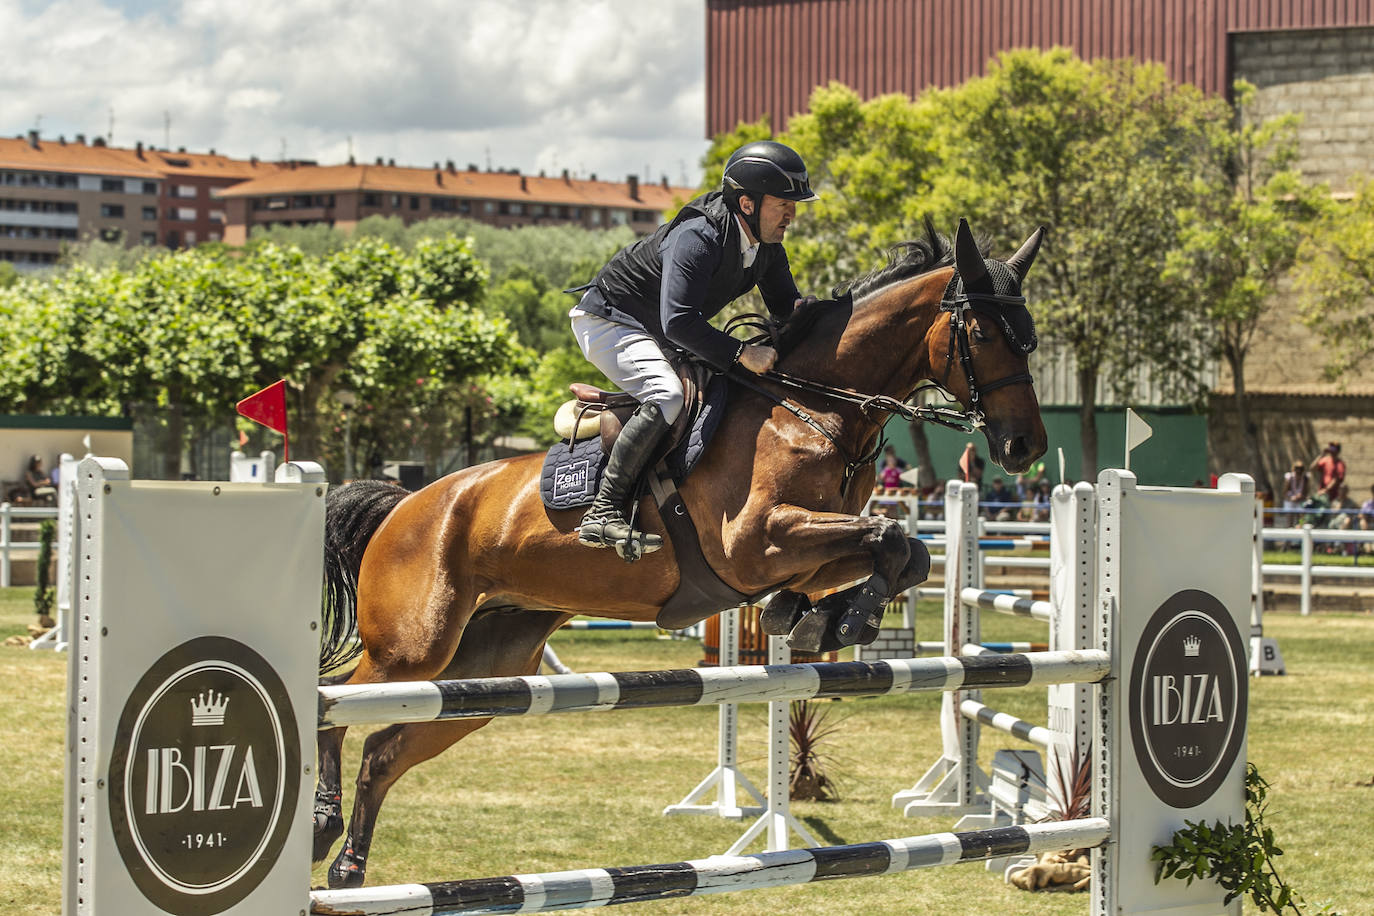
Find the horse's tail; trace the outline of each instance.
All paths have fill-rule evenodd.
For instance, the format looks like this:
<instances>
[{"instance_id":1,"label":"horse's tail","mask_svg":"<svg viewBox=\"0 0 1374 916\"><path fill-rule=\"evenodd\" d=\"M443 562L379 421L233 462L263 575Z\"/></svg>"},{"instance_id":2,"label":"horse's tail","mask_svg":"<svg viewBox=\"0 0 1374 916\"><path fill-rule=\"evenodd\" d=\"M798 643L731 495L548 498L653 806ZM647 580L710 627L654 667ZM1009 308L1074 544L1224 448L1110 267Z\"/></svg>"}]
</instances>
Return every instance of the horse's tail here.
<instances>
[{"instance_id":1,"label":"horse's tail","mask_svg":"<svg viewBox=\"0 0 1374 916\"><path fill-rule=\"evenodd\" d=\"M361 480L332 490L327 495L324 549L324 588L319 668L321 673L341 667L361 654L361 646L352 639L357 627L356 607L358 576L364 552L372 536L395 506L409 494L406 490L382 481Z\"/></svg>"}]
</instances>

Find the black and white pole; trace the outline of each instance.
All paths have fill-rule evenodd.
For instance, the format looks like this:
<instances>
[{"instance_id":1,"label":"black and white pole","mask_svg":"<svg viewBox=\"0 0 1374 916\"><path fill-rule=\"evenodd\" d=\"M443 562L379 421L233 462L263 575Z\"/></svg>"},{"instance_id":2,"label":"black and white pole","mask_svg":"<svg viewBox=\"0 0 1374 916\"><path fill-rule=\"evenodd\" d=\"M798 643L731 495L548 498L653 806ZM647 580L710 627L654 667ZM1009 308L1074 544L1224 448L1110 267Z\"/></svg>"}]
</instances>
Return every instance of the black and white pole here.
<instances>
[{"instance_id":1,"label":"black and white pole","mask_svg":"<svg viewBox=\"0 0 1374 916\"><path fill-rule=\"evenodd\" d=\"M959 833L943 833L858 844L767 852L750 856L730 855L655 865L592 869L347 890L313 891L311 913L362 916L460 916L464 914L533 913L604 906L777 887L837 879L876 876L917 869L1070 848L1093 848L1107 840L1109 823L1100 817Z\"/></svg>"}]
</instances>

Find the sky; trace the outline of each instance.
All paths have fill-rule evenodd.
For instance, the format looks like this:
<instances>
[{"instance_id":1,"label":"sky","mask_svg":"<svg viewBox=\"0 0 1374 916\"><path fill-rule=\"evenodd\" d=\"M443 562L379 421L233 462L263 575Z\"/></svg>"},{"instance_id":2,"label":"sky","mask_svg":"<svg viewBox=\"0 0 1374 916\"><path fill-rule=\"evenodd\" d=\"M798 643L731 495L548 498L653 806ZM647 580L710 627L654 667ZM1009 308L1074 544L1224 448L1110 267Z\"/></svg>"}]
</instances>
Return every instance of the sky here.
<instances>
[{"instance_id":1,"label":"sky","mask_svg":"<svg viewBox=\"0 0 1374 916\"><path fill-rule=\"evenodd\" d=\"M44 137L107 136L116 146L151 145L246 157L314 159L322 163L394 159L398 165L432 166L434 162L549 172L622 180L629 174L695 186L704 152L704 0L159 0L0 0L0 135L13 137L37 128Z\"/></svg>"}]
</instances>

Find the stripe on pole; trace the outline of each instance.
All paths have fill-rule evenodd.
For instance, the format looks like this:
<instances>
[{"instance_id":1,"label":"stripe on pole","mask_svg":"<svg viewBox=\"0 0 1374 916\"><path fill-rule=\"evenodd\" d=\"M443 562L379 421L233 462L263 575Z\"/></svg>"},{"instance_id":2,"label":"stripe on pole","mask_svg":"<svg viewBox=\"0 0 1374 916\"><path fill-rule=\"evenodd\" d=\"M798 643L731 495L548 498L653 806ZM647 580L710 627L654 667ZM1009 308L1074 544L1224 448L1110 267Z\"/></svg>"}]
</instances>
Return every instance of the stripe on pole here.
<instances>
[{"instance_id":1,"label":"stripe on pole","mask_svg":"<svg viewBox=\"0 0 1374 916\"><path fill-rule=\"evenodd\" d=\"M1048 728L1033 724L1008 713L997 711L975 700L965 699L960 703L960 713L965 717L1014 736L1043 749L1049 749L1052 742L1052 735Z\"/></svg>"},{"instance_id":2,"label":"stripe on pole","mask_svg":"<svg viewBox=\"0 0 1374 916\"><path fill-rule=\"evenodd\" d=\"M527 913L602 906L798 884L843 878L864 877L1012 855L1035 854L1051 850L1100 846L1109 836L1109 822L1101 817L910 837L877 842L704 859L656 865L582 870L533 875L517 875L405 886L405 896L388 887L311 891L312 914L348 913L375 916L385 913L418 916L456 916L460 914Z\"/></svg>"},{"instance_id":3,"label":"stripe on pole","mask_svg":"<svg viewBox=\"0 0 1374 916\"><path fill-rule=\"evenodd\" d=\"M657 623L651 621L599 620L572 620L562 625L559 629L588 630L658 629Z\"/></svg>"},{"instance_id":4,"label":"stripe on pole","mask_svg":"<svg viewBox=\"0 0 1374 916\"><path fill-rule=\"evenodd\" d=\"M1053 616L1053 606L1047 601L1039 601L973 588L963 588L960 594L961 599L965 605L989 609L1002 613L1028 617L1048 622Z\"/></svg>"},{"instance_id":5,"label":"stripe on pole","mask_svg":"<svg viewBox=\"0 0 1374 916\"><path fill-rule=\"evenodd\" d=\"M380 724L596 710L705 705L819 698L874 696L945 690L1029 686L1054 683L1093 683L1107 676L1110 666L1106 651L1083 650L967 657L945 657L883 660L870 663L846 662L517 677L319 687L319 729L362 724Z\"/></svg>"}]
</instances>

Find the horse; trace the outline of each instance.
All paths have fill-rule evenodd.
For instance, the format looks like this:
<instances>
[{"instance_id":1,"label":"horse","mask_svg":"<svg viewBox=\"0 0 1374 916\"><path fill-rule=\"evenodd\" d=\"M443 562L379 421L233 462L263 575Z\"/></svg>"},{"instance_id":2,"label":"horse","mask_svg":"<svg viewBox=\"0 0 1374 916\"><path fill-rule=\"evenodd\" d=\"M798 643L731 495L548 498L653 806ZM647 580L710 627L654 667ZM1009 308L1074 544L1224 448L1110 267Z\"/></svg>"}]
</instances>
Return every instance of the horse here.
<instances>
[{"instance_id":1,"label":"horse","mask_svg":"<svg viewBox=\"0 0 1374 916\"><path fill-rule=\"evenodd\" d=\"M930 554L896 522L881 515L860 516L872 487L883 424L921 386L934 385L965 406L964 427L983 429L992 459L1011 474L1024 471L1046 451L1046 436L1026 359L1036 341L1020 287L1044 237L1042 226L1005 262L985 258L963 220L953 246L926 221L926 237L898 245L888 263L792 317L782 331L776 370L760 377L737 369L724 420L678 493L700 533L700 551L721 580L743 595L777 594L764 613L766 627L803 643L828 646L872 641L887 600L928 576ZM672 542L634 562L578 544L579 511L549 511L539 496L542 455L503 459L457 471L412 494L381 482L351 484L330 492L326 516L326 600L321 672L331 669L356 630L360 646L357 666L320 682L353 684L534 674L549 636L578 612L629 621L652 621L677 589L680 576ZM328 870L329 887L362 886L376 818L387 793L401 775L486 724L486 718L385 726L365 739L348 830L343 827L340 772L344 727L319 732L314 861L323 861L340 835L345 841ZM644 531L665 532L654 502L646 499L638 511ZM863 580L813 605L809 596ZM785 387L782 379L804 379L799 388ZM725 609L702 608L698 621Z\"/></svg>"}]
</instances>

